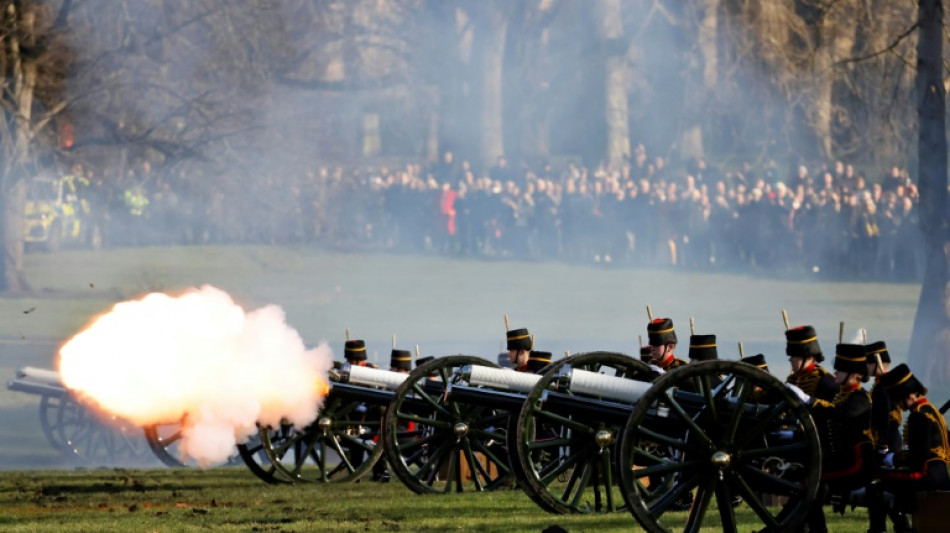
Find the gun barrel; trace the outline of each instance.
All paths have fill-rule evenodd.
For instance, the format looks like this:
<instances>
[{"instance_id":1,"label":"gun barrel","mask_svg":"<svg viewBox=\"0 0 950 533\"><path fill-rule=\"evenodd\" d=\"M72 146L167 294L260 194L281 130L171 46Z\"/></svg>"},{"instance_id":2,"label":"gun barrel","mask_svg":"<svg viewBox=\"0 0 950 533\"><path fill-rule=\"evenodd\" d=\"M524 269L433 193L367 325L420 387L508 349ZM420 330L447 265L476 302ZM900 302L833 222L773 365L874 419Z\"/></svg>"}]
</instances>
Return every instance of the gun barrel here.
<instances>
[{"instance_id":1,"label":"gun barrel","mask_svg":"<svg viewBox=\"0 0 950 533\"><path fill-rule=\"evenodd\" d=\"M342 381L354 385L361 385L369 387L378 387L389 390L396 390L408 376L408 374L373 368L345 364L340 373Z\"/></svg>"},{"instance_id":2,"label":"gun barrel","mask_svg":"<svg viewBox=\"0 0 950 533\"><path fill-rule=\"evenodd\" d=\"M26 378L49 385L57 386L65 388L60 375L58 371L27 366L18 369L16 375L17 378Z\"/></svg>"},{"instance_id":3,"label":"gun barrel","mask_svg":"<svg viewBox=\"0 0 950 533\"><path fill-rule=\"evenodd\" d=\"M498 390L518 392L528 394L542 377L535 374L514 371L510 369L501 369L475 365L468 365L459 370L459 376L473 386L481 386Z\"/></svg>"},{"instance_id":4,"label":"gun barrel","mask_svg":"<svg viewBox=\"0 0 950 533\"><path fill-rule=\"evenodd\" d=\"M637 402L651 387L650 383L614 376L605 375L579 369L571 369L569 387L572 392L601 397L632 404Z\"/></svg>"}]
</instances>

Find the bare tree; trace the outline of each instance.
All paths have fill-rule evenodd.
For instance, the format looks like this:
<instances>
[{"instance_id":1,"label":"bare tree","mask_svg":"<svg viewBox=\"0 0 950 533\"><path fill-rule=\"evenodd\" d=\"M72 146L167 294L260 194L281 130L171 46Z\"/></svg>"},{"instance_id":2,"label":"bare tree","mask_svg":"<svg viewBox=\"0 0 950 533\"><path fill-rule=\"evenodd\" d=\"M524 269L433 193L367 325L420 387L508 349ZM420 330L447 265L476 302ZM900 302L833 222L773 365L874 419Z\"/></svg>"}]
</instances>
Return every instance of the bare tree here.
<instances>
[{"instance_id":1,"label":"bare tree","mask_svg":"<svg viewBox=\"0 0 950 533\"><path fill-rule=\"evenodd\" d=\"M943 4L941 0L921 0L918 13L917 78L917 98L920 122L918 152L919 162L920 222L926 253L926 268L911 339L909 360L921 374L929 377L931 384L946 386L950 381L950 291L948 264L950 257L950 223L947 211L947 172L946 93L944 87L943 48Z\"/></svg>"}]
</instances>

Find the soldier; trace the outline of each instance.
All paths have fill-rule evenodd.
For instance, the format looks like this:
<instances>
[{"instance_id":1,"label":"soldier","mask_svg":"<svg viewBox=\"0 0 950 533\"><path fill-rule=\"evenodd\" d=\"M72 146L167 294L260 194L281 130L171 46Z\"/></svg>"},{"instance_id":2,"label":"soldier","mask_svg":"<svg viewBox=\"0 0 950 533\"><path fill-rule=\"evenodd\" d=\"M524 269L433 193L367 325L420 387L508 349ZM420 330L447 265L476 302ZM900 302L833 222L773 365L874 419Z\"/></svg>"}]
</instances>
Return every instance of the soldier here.
<instances>
[{"instance_id":1,"label":"soldier","mask_svg":"<svg viewBox=\"0 0 950 533\"><path fill-rule=\"evenodd\" d=\"M514 370L524 372L528 372L527 368L531 350L533 345L533 338L527 329L521 328L507 331L507 346L509 359Z\"/></svg>"},{"instance_id":2,"label":"soldier","mask_svg":"<svg viewBox=\"0 0 950 533\"><path fill-rule=\"evenodd\" d=\"M828 493L839 495L843 501L853 490L866 486L873 474L874 452L871 436L871 395L861 387L862 383L868 381L868 369L864 345L837 344L834 364L836 384L840 387L837 396L830 402L804 393L800 387L789 385L809 407L822 438L822 480L817 499L819 505L813 507L806 520L810 533L827 532L823 510L820 503L826 501Z\"/></svg>"},{"instance_id":3,"label":"soldier","mask_svg":"<svg viewBox=\"0 0 950 533\"><path fill-rule=\"evenodd\" d=\"M888 373L891 360L884 341L879 341L866 345L868 372L875 382L871 389L872 409L871 425L872 437L877 449L877 459L875 466L878 472L883 468L883 461L889 452L902 450L902 438L901 434L902 412L900 407L892 401L885 387L881 385L881 379ZM891 517L896 532L911 531L906 513L891 507L886 514ZM867 489L870 498L879 498L882 485L873 482ZM872 523L872 531L880 524Z\"/></svg>"},{"instance_id":4,"label":"soldier","mask_svg":"<svg viewBox=\"0 0 950 533\"><path fill-rule=\"evenodd\" d=\"M770 403L778 403L779 399L774 389L766 389L759 386L755 386L752 393L752 400ZM764 354L760 353L752 356L741 358L740 362L757 368L767 373L770 373Z\"/></svg>"},{"instance_id":5,"label":"soldier","mask_svg":"<svg viewBox=\"0 0 950 533\"><path fill-rule=\"evenodd\" d=\"M648 364L652 364L652 348L648 345L640 347L639 356L641 361Z\"/></svg>"},{"instance_id":6,"label":"soldier","mask_svg":"<svg viewBox=\"0 0 950 533\"><path fill-rule=\"evenodd\" d=\"M901 364L882 376L878 382L887 392L891 400L903 410L909 411L903 437L904 450L897 452L892 451L887 454L884 461L885 466L896 467L892 470L879 472L883 489L895 494L895 505L899 511L909 511L916 491L950 490L950 445L945 421L940 411L926 400L927 389L911 372L907 365ZM885 514L886 507L880 497L880 491L871 493L872 500L869 506L871 533L886 532ZM895 531L912 531L908 528L901 530L902 525L895 524Z\"/></svg>"},{"instance_id":7,"label":"soldier","mask_svg":"<svg viewBox=\"0 0 950 533\"><path fill-rule=\"evenodd\" d=\"M552 356L551 352L536 351L532 350L530 353L528 362L525 371L536 374L546 367L551 364Z\"/></svg>"},{"instance_id":8,"label":"soldier","mask_svg":"<svg viewBox=\"0 0 950 533\"><path fill-rule=\"evenodd\" d=\"M372 368L376 368L376 365L367 361L365 344L364 340L354 339L352 340L346 340L344 347L344 358L346 362L356 366L363 366Z\"/></svg>"},{"instance_id":9,"label":"soldier","mask_svg":"<svg viewBox=\"0 0 950 533\"><path fill-rule=\"evenodd\" d=\"M718 359L718 354L715 335L691 335L688 356L690 364L703 361L710 361ZM717 375L711 377L711 386L716 387L722 382L722 378ZM686 390L694 390L692 383L684 384Z\"/></svg>"},{"instance_id":10,"label":"soldier","mask_svg":"<svg viewBox=\"0 0 950 533\"><path fill-rule=\"evenodd\" d=\"M411 352L407 350L401 350L393 348L391 352L390 367L390 371L401 373L409 373L411 369ZM391 474L389 473L385 456L383 456L374 464L371 481L388 482L391 480ZM415 426L414 421L408 421L406 427L408 431L413 431ZM375 444L380 446L378 435L372 439Z\"/></svg>"},{"instance_id":11,"label":"soldier","mask_svg":"<svg viewBox=\"0 0 950 533\"><path fill-rule=\"evenodd\" d=\"M869 374L875 382L871 389L872 407L872 436L879 454L883 457L888 452L901 450L902 446L900 428L902 421L902 413L900 407L891 401L886 389L880 385L880 380L889 370L889 365L891 361L886 345L882 340L866 345L868 370Z\"/></svg>"},{"instance_id":12,"label":"soldier","mask_svg":"<svg viewBox=\"0 0 950 533\"><path fill-rule=\"evenodd\" d=\"M769 370L764 354L758 354L740 359L740 362L753 366L768 373Z\"/></svg>"},{"instance_id":13,"label":"soldier","mask_svg":"<svg viewBox=\"0 0 950 533\"><path fill-rule=\"evenodd\" d=\"M668 371L688 363L684 360L676 358L674 352L677 342L677 338L674 329L672 320L668 318L658 318L651 321L647 327L649 343L652 351L652 363L664 371Z\"/></svg>"},{"instance_id":14,"label":"soldier","mask_svg":"<svg viewBox=\"0 0 950 533\"><path fill-rule=\"evenodd\" d=\"M407 350L403 350L393 349L391 353L390 370L394 372L405 373L409 373L411 369L411 352Z\"/></svg>"},{"instance_id":15,"label":"soldier","mask_svg":"<svg viewBox=\"0 0 950 533\"><path fill-rule=\"evenodd\" d=\"M827 401L833 401L838 392L838 387L833 376L819 365L824 358L817 340L815 329L811 326L806 325L796 327L786 331L787 346L786 353L789 357L792 372L788 377L786 382L801 389L809 396Z\"/></svg>"},{"instance_id":16,"label":"soldier","mask_svg":"<svg viewBox=\"0 0 950 533\"><path fill-rule=\"evenodd\" d=\"M718 359L718 355L715 335L691 335L688 354L689 362L705 361Z\"/></svg>"}]
</instances>

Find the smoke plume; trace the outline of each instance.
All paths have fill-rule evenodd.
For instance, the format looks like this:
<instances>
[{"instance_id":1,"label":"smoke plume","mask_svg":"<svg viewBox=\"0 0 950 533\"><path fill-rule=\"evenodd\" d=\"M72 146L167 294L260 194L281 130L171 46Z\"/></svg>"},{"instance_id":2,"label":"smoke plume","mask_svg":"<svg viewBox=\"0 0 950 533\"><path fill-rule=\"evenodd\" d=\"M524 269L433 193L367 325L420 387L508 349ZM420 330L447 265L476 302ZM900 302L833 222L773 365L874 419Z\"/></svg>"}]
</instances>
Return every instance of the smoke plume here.
<instances>
[{"instance_id":1,"label":"smoke plume","mask_svg":"<svg viewBox=\"0 0 950 533\"><path fill-rule=\"evenodd\" d=\"M246 312L226 293L208 285L174 296L155 292L138 300L119 303L67 342L60 350L59 370L67 387L104 410L142 425L183 421L179 452L204 466L221 462L234 453L234 446L256 432L255 422L276 426L283 417L302 427L314 419L326 390L327 372L332 365L332 356L326 343L308 351L298 333L286 323L283 309L273 305Z\"/></svg>"}]
</instances>

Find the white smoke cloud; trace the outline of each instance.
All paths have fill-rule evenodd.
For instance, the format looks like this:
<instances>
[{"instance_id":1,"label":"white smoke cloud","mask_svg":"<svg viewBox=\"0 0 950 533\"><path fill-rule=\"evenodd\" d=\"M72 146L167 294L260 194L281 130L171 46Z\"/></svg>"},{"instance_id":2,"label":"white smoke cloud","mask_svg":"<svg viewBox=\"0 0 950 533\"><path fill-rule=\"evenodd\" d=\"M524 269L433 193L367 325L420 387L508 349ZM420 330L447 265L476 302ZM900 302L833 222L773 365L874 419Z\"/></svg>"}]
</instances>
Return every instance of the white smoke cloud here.
<instances>
[{"instance_id":1,"label":"white smoke cloud","mask_svg":"<svg viewBox=\"0 0 950 533\"><path fill-rule=\"evenodd\" d=\"M326 343L308 351L298 333L286 323L283 309L273 305L246 312L225 292L208 285L174 296L155 292L138 300L119 303L70 340L60 350L60 372L66 386L111 413L143 425L184 420L179 451L202 465L218 464L234 453L234 446L256 432L255 422L276 426L283 417L301 427L316 419L333 357Z\"/></svg>"}]
</instances>

